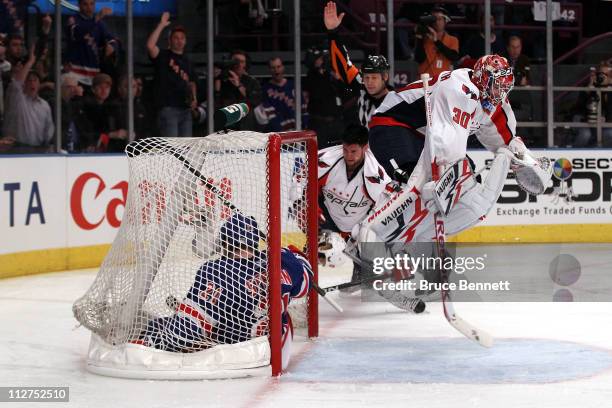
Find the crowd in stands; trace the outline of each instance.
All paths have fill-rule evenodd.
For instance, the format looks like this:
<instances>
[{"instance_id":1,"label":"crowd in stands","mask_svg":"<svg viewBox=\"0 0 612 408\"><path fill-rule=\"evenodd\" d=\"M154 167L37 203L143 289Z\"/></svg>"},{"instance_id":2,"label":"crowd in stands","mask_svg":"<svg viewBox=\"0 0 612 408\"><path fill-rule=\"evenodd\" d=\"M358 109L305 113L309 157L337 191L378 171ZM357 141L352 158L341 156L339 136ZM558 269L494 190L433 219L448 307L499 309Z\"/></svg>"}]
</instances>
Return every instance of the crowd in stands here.
<instances>
[{"instance_id":1,"label":"crowd in stands","mask_svg":"<svg viewBox=\"0 0 612 408\"><path fill-rule=\"evenodd\" d=\"M62 65L62 77L54 78L49 35L54 23L51 16L39 16L37 23L36 37L26 40L23 16L9 5L17 1L0 1L0 146L0 153L55 152L54 95L56 83L61 92L61 149L69 153L98 152L121 152L129 141L150 136L183 137L207 135L208 111L206 81L188 54L189 32L164 12L146 42L146 52L154 73L150 88L145 90L142 77L137 75L131 85L126 74L124 44L104 23L113 12L105 7L96 12L96 0L78 0L79 11L64 18ZM480 32L448 32L448 24L457 16L478 16L478 10L453 3L447 6L424 4L401 7L396 15L396 54L401 61L413 61L419 74L426 72L433 76L451 68L470 67L485 51L484 18L479 17ZM216 62L214 72L214 104L216 108L244 101L251 107L249 115L235 126L240 130L273 131L291 130L296 128L295 83L285 72L285 60L274 54L268 61L269 77L261 80L250 75L250 54L240 48L228 52L226 60ZM322 147L336 143L344 128L358 117L356 97L348 91L346 84L332 68L326 46L309 48L303 64L308 68L302 81L301 127L316 130ZM518 12L503 12L509 7L494 5L490 23L491 51L507 58L514 70L516 87L532 85L530 58L526 54L521 33L496 29L497 24L524 24L530 17ZM273 16L265 9L263 0L236 0L218 7L220 16L229 15L236 20L232 27L235 32L265 29ZM579 97L570 119L592 123L598 119L592 115L593 104L601 103L603 120L612 121L608 92L596 101L589 91ZM610 63L602 63L593 73L589 87L609 87ZM519 121L533 120L532 101L519 98L511 101ZM595 129L581 128L567 144L578 146L593 146ZM126 113L131 102L134 110L134 134L129 134ZM612 128L604 129L604 144L612 144ZM133 101L128 101L128 88L133 88Z\"/></svg>"}]
</instances>

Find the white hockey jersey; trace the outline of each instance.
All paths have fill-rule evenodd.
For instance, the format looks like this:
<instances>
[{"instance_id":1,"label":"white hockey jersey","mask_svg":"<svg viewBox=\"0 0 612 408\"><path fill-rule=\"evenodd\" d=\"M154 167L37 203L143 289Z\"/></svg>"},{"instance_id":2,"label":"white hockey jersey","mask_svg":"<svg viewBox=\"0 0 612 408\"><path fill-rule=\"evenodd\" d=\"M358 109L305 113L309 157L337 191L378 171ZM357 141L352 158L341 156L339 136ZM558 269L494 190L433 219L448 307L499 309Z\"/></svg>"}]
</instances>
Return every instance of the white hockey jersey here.
<instances>
[{"instance_id":1,"label":"white hockey jersey","mask_svg":"<svg viewBox=\"0 0 612 408\"><path fill-rule=\"evenodd\" d=\"M471 69L458 69L443 72L429 81L432 109L432 124L428 136L434 144L438 164L453 163L465 157L468 136L474 133L487 149L491 151L508 144L516 132L516 120L508 100L504 101L496 107L481 104L478 88L470 81ZM416 81L399 90L390 92L378 108L369 126L400 126L415 129L424 134L426 130L426 123L423 85L421 81Z\"/></svg>"},{"instance_id":2,"label":"white hockey jersey","mask_svg":"<svg viewBox=\"0 0 612 408\"><path fill-rule=\"evenodd\" d=\"M342 145L330 147L319 151L318 164L319 201L324 205L332 219L341 232L351 232L353 226L361 222L375 204L381 193L391 180L379 164L370 150L366 150L364 163L361 168L348 180L346 166L343 156Z\"/></svg>"}]
</instances>

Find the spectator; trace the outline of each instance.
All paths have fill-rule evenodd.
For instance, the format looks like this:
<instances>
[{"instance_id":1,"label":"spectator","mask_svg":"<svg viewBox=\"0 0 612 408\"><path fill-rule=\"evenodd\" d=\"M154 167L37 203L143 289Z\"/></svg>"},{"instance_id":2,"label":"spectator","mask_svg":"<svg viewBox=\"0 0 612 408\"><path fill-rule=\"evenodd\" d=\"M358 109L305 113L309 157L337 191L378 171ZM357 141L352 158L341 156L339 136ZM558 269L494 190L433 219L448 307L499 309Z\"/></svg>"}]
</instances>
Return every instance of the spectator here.
<instances>
[{"instance_id":1,"label":"spectator","mask_svg":"<svg viewBox=\"0 0 612 408\"><path fill-rule=\"evenodd\" d=\"M100 72L100 67L104 59L116 57L120 42L108 31L103 21L104 17L111 15L113 11L107 7L102 8L99 13L95 16L95 0L78 0L79 13L69 16L65 36L67 42L64 69L77 75L80 83L90 86L94 77Z\"/></svg>"},{"instance_id":2,"label":"spectator","mask_svg":"<svg viewBox=\"0 0 612 408\"><path fill-rule=\"evenodd\" d=\"M248 57L245 51L239 50L235 50L231 53L230 57L234 64L227 72L228 76L222 80L219 99L219 107L223 107L231 104L243 102L247 103L251 108L251 112L234 127L238 130L256 130L257 126L252 109L261 103L261 84L247 73L247 61Z\"/></svg>"},{"instance_id":3,"label":"spectator","mask_svg":"<svg viewBox=\"0 0 612 408\"><path fill-rule=\"evenodd\" d=\"M283 62L280 57L274 57L270 59L268 64L272 78L262 86L262 103L255 110L255 117L260 125L265 125L265 131L280 131L295 130L295 91L293 81L284 77L285 70Z\"/></svg>"},{"instance_id":4,"label":"spectator","mask_svg":"<svg viewBox=\"0 0 612 408\"><path fill-rule=\"evenodd\" d=\"M51 63L48 44L49 33L50 33L52 23L52 19L48 14L41 19L41 26L38 39L36 45L36 55L37 59L35 64L33 70L37 72L41 78L40 95L45 100L50 101L53 99L54 95L55 84L51 78L50 72L51 68Z\"/></svg>"},{"instance_id":5,"label":"spectator","mask_svg":"<svg viewBox=\"0 0 612 408\"><path fill-rule=\"evenodd\" d=\"M69 153L74 153L79 151L80 132L83 128L82 124L84 117L81 98L83 95L83 88L79 85L78 78L74 74L68 73L62 75L61 79L62 113L62 148Z\"/></svg>"},{"instance_id":6,"label":"spectator","mask_svg":"<svg viewBox=\"0 0 612 408\"><path fill-rule=\"evenodd\" d=\"M4 116L4 85L5 77L10 79L11 64L5 58L6 52L6 48L0 42L0 128L1 130Z\"/></svg>"},{"instance_id":7,"label":"spectator","mask_svg":"<svg viewBox=\"0 0 612 408\"><path fill-rule=\"evenodd\" d=\"M519 36L513 35L508 40L506 50L507 50L506 57L513 70L516 86L524 86L529 85L530 63L529 59L526 55L522 54L522 41Z\"/></svg>"},{"instance_id":8,"label":"spectator","mask_svg":"<svg viewBox=\"0 0 612 408\"><path fill-rule=\"evenodd\" d=\"M24 0L4 0L0 2L0 33L10 34L14 33L23 34L24 29L25 9L23 6Z\"/></svg>"},{"instance_id":9,"label":"spectator","mask_svg":"<svg viewBox=\"0 0 612 408\"><path fill-rule=\"evenodd\" d=\"M591 124L596 124L600 118L603 122L612 122L612 97L611 92L601 92L601 99L595 91L581 93L577 101L574 111L573 121L578 122L585 121ZM597 88L606 88L610 87L611 66L609 62L602 62L597 68L591 76L589 86ZM573 147L588 147L596 145L596 128L577 128L577 134L574 140ZM612 128L603 128L602 131L603 147L612 147ZM601 102L601 117L598 116L598 109Z\"/></svg>"},{"instance_id":10,"label":"spectator","mask_svg":"<svg viewBox=\"0 0 612 408\"><path fill-rule=\"evenodd\" d=\"M141 100L138 83L135 78L132 83L133 94L134 130L135 135L132 139L141 139L151 136L150 131L150 125L147 117L145 108ZM124 131L127 135L128 129L127 115L128 109L128 79L127 75L122 75L119 80L119 85L117 89L118 93L118 97L114 102L117 115L116 120L116 125L117 131Z\"/></svg>"},{"instance_id":11,"label":"spectator","mask_svg":"<svg viewBox=\"0 0 612 408\"><path fill-rule=\"evenodd\" d=\"M197 107L195 75L191 62L185 54L186 38L185 29L179 25L174 26L171 30L169 38L169 48L162 50L156 45L163 30L170 25L170 16L169 12L164 12L158 25L148 38L147 45L148 54L155 67L155 81L157 92L157 107L160 130L162 137L192 137L192 115L191 110Z\"/></svg>"},{"instance_id":12,"label":"spectator","mask_svg":"<svg viewBox=\"0 0 612 408\"><path fill-rule=\"evenodd\" d=\"M414 29L411 27L400 26L395 29L395 39L397 46L398 53L397 57L408 60L412 59L414 55ZM425 7L426 5L421 4L407 3L403 2L395 18L395 24L408 24L418 22L420 16L426 13Z\"/></svg>"},{"instance_id":13,"label":"spectator","mask_svg":"<svg viewBox=\"0 0 612 408\"><path fill-rule=\"evenodd\" d=\"M34 47L32 47L27 60L24 65L20 64L14 69L13 78L7 89L7 103L5 121L3 125L3 135L7 144L14 144L13 151L22 153L47 152L53 139L54 129L50 105L38 95L40 84L40 79L37 73L31 69L35 62L35 56Z\"/></svg>"},{"instance_id":14,"label":"spectator","mask_svg":"<svg viewBox=\"0 0 612 408\"><path fill-rule=\"evenodd\" d=\"M100 73L93 78L92 85L92 95L85 97L83 109L86 121L80 132L80 143L81 151L90 152L119 152L123 151L127 143L128 135L126 130L118 128L118 113L114 104L110 103L109 98L113 82L110 76L104 73Z\"/></svg>"},{"instance_id":15,"label":"spectator","mask_svg":"<svg viewBox=\"0 0 612 408\"><path fill-rule=\"evenodd\" d=\"M240 3L245 11L247 11L247 15L251 22L251 26L254 28L263 26L265 21L268 17L263 4L262 0L240 0Z\"/></svg>"},{"instance_id":16,"label":"spectator","mask_svg":"<svg viewBox=\"0 0 612 408\"><path fill-rule=\"evenodd\" d=\"M320 149L339 144L344 128L342 117L343 110L341 96L341 90L346 86L334 77L328 66L329 64L326 60L328 56L326 51L314 47L309 49L306 55L306 64L308 67L308 72L304 82L304 87L307 97L307 103L309 115L309 128L313 130L317 133L318 145Z\"/></svg>"},{"instance_id":17,"label":"spectator","mask_svg":"<svg viewBox=\"0 0 612 408\"><path fill-rule=\"evenodd\" d=\"M446 25L450 20L447 11L441 7L433 7L431 14L436 20L430 25L417 25L415 52L415 60L419 65L419 74L428 73L433 77L444 71L452 70L452 65L459 57L459 40L445 31ZM419 27L425 27L427 30L424 35L419 31Z\"/></svg>"},{"instance_id":18,"label":"spectator","mask_svg":"<svg viewBox=\"0 0 612 408\"><path fill-rule=\"evenodd\" d=\"M485 27L484 14L481 18L481 29L479 34L475 34L468 38L461 51L462 57L457 63L463 67L472 68L477 59L485 55ZM505 52L502 37L495 35L495 19L491 15L490 20L491 32L490 36L491 48L491 54L496 54L501 55Z\"/></svg>"},{"instance_id":19,"label":"spectator","mask_svg":"<svg viewBox=\"0 0 612 408\"><path fill-rule=\"evenodd\" d=\"M514 35L509 37L506 49L507 53L505 55L510 65L513 69L514 79L515 86L524 86L529 85L530 63L529 59L526 55L522 54L522 41L520 37ZM528 91L520 92L514 91L508 97L517 121L522 122L532 121L534 116L532 94ZM533 128L526 128L522 130L521 136L525 140L531 140L533 135Z\"/></svg>"},{"instance_id":20,"label":"spectator","mask_svg":"<svg viewBox=\"0 0 612 408\"><path fill-rule=\"evenodd\" d=\"M12 34L7 37L6 42L7 46L6 51L6 59L12 66L16 66L18 63L22 63L24 58L25 49L24 42L24 38L19 34Z\"/></svg>"}]
</instances>

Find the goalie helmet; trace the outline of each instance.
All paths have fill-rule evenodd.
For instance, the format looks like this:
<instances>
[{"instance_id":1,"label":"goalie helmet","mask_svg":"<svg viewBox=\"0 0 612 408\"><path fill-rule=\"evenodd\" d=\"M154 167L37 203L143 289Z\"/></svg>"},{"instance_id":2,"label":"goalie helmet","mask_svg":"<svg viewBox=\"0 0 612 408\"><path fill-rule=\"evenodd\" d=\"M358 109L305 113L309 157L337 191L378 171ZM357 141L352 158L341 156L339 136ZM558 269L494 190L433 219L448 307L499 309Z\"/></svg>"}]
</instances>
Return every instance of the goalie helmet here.
<instances>
[{"instance_id":1,"label":"goalie helmet","mask_svg":"<svg viewBox=\"0 0 612 408\"><path fill-rule=\"evenodd\" d=\"M322 266L332 267L333 268L341 266L349 260L347 256L343 254L345 243L343 239L338 234L328 230L322 230L319 235L318 254L319 264Z\"/></svg>"},{"instance_id":2,"label":"goalie helmet","mask_svg":"<svg viewBox=\"0 0 612 408\"><path fill-rule=\"evenodd\" d=\"M486 55L477 60L474 66L472 77L472 81L478 88L480 92L480 96L481 100L490 102L494 106L502 102L514 86L514 77L512 69L505 58L495 54L491 55Z\"/></svg>"}]
</instances>

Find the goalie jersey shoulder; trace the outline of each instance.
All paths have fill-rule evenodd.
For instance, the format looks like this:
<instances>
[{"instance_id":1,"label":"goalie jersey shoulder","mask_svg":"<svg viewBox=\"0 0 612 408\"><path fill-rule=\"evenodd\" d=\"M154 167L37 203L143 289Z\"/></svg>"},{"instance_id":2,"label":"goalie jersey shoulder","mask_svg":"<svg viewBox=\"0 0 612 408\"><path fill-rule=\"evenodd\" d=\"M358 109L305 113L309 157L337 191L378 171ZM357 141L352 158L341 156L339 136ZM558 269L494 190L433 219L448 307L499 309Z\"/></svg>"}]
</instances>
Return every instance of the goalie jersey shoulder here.
<instances>
[{"instance_id":1,"label":"goalie jersey shoulder","mask_svg":"<svg viewBox=\"0 0 612 408\"><path fill-rule=\"evenodd\" d=\"M320 179L330 172L330 171L342 161L343 157L342 146L340 145L338 146L333 146L323 149L318 152L318 178Z\"/></svg>"}]
</instances>

